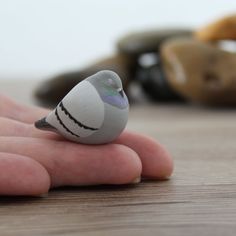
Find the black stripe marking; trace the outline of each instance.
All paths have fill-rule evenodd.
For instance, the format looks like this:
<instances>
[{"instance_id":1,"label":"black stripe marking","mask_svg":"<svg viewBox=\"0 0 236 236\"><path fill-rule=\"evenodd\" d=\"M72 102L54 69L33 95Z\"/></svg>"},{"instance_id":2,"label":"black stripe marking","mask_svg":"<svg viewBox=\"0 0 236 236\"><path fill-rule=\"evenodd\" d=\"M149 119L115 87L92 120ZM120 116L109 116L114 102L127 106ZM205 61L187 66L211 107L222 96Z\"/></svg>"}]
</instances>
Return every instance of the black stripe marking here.
<instances>
[{"instance_id":1,"label":"black stripe marking","mask_svg":"<svg viewBox=\"0 0 236 236\"><path fill-rule=\"evenodd\" d=\"M85 129L88 129L94 131L99 129L97 128L89 127L83 124L74 118L68 111L64 106L62 102L61 101L59 105L63 112L72 120L79 126Z\"/></svg>"},{"instance_id":2,"label":"black stripe marking","mask_svg":"<svg viewBox=\"0 0 236 236\"><path fill-rule=\"evenodd\" d=\"M60 118L58 114L57 108L56 110L55 108L55 113L56 117L59 122L67 132L74 136L79 137L81 136L77 135L67 128Z\"/></svg>"}]
</instances>

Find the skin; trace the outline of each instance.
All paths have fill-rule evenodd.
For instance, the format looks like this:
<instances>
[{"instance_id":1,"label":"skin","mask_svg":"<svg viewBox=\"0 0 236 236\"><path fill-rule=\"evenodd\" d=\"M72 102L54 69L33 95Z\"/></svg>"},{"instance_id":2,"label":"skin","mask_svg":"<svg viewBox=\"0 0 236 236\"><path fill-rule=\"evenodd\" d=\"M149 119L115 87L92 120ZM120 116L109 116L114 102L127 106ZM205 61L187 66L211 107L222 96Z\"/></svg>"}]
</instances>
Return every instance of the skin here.
<instances>
[{"instance_id":1,"label":"skin","mask_svg":"<svg viewBox=\"0 0 236 236\"><path fill-rule=\"evenodd\" d=\"M110 184L116 185L121 184L137 183L141 177L153 179L166 179L172 174L173 168L173 162L167 150L153 139L143 135L128 131L124 131L116 141L110 144L102 145L86 145L74 143L68 141L56 134L39 130L34 127L33 123L37 120L47 115L49 111L38 107L31 107L22 105L5 96L0 94L0 195L20 195L37 196L45 194L52 188L63 186L76 186L87 185Z\"/></svg>"}]
</instances>

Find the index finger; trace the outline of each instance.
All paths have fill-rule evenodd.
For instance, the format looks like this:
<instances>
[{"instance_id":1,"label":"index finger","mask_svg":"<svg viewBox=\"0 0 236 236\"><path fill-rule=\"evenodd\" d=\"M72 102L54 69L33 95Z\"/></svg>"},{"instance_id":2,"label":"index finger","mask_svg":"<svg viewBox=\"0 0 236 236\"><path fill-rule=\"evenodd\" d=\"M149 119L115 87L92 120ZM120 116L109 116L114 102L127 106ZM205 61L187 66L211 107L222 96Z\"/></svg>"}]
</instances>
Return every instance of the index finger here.
<instances>
[{"instance_id":1,"label":"index finger","mask_svg":"<svg viewBox=\"0 0 236 236\"><path fill-rule=\"evenodd\" d=\"M13 120L19 121L24 123L31 124L35 122L37 120L47 115L50 111L50 110L43 108L34 106L24 105L15 101L12 99L2 94L0 94L0 116L3 117L9 118Z\"/></svg>"}]
</instances>

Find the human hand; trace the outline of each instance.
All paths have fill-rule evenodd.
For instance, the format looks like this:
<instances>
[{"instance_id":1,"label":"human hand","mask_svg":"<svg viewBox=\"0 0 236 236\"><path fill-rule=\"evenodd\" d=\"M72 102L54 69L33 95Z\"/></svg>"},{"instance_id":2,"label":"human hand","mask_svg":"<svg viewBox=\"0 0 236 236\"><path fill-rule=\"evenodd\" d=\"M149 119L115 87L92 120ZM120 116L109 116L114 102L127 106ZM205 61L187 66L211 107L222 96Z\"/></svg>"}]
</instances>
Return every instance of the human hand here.
<instances>
[{"instance_id":1,"label":"human hand","mask_svg":"<svg viewBox=\"0 0 236 236\"><path fill-rule=\"evenodd\" d=\"M48 114L48 110L36 107L30 107L19 104L4 95L0 95L0 195L39 195L47 193L50 188L62 186L96 185L99 184L122 184L135 183L139 182L141 176L152 179L164 179L170 176L173 170L173 163L168 151L154 140L148 137L128 131L124 131L116 141L110 144L102 145L86 145L69 142L62 137L54 133L37 130L32 123Z\"/></svg>"}]
</instances>

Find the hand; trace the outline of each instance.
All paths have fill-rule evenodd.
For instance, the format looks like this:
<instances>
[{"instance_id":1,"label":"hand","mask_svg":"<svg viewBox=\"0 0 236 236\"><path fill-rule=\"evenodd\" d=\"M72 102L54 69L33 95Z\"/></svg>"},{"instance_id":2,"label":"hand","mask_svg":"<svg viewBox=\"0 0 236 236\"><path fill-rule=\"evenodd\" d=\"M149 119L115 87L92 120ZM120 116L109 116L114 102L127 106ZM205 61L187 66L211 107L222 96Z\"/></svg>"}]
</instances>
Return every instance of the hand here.
<instances>
[{"instance_id":1,"label":"hand","mask_svg":"<svg viewBox=\"0 0 236 236\"><path fill-rule=\"evenodd\" d=\"M19 104L7 97L0 95L0 195L40 195L48 192L49 189L60 186L69 186L107 184L123 184L139 182L141 176L153 179L163 179L169 177L173 170L173 163L171 158L167 151L159 144L154 140L148 137L128 131L123 132L119 138L114 143L103 145L85 145L74 143L67 141L62 137L54 133L37 130L32 124L37 120L47 115L49 111L41 108L24 106Z\"/></svg>"}]
</instances>

